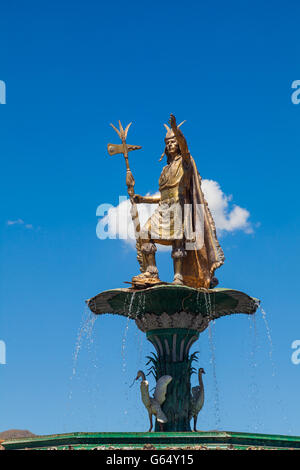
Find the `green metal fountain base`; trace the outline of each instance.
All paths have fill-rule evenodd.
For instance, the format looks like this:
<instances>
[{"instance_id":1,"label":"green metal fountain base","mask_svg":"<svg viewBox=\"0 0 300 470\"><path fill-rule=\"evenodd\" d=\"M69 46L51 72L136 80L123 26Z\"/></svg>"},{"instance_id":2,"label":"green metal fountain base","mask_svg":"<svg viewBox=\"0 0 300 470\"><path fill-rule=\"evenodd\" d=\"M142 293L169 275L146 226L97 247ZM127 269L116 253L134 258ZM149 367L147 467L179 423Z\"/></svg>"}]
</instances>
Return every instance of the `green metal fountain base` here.
<instances>
[{"instance_id":1,"label":"green metal fountain base","mask_svg":"<svg viewBox=\"0 0 300 470\"><path fill-rule=\"evenodd\" d=\"M94 314L115 314L125 316L134 320L138 328L147 334L147 339L154 345L156 352L150 360L152 371L156 380L165 375L170 375L172 379L168 386L166 399L161 408L167 417L167 421L162 429L167 432L191 432L190 422L191 416L191 388L190 379L193 372L192 363L195 355L189 355L190 348L198 338L200 333L206 329L211 321L223 316L240 313L249 314L254 314L259 304L259 300L251 297L242 292L229 289L196 289L191 287L168 284L163 284L141 290L137 290L126 288L116 289L103 292L88 300L87 305ZM154 430L159 431L158 422Z\"/></svg>"},{"instance_id":2,"label":"green metal fountain base","mask_svg":"<svg viewBox=\"0 0 300 470\"><path fill-rule=\"evenodd\" d=\"M105 291L86 301L91 311L96 314L117 314L134 319L138 327L143 331L160 328L187 328L196 330L200 332L207 328L209 321L224 316L234 314L254 314L259 305L259 300L239 291L224 288L214 289L198 289L186 286L166 284L139 290L135 290L131 288L122 288Z\"/></svg>"},{"instance_id":3,"label":"green metal fountain base","mask_svg":"<svg viewBox=\"0 0 300 470\"><path fill-rule=\"evenodd\" d=\"M207 431L209 432L185 433L161 433L157 432L153 433L77 433L42 436L4 441L1 445L7 450L22 450L26 449L49 450L67 450L69 449L80 450L129 450L145 449L170 450L182 449L195 450L214 450L218 449L231 450L264 449L275 450L300 450L300 437L229 432L223 431Z\"/></svg>"}]
</instances>

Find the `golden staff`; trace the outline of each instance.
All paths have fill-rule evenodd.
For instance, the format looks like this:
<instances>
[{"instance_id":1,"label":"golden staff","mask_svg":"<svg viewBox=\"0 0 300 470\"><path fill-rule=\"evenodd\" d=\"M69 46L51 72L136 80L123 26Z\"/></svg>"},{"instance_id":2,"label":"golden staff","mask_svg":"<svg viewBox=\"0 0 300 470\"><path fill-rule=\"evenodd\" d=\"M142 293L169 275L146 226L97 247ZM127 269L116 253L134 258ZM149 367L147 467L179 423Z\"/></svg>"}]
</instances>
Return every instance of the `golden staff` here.
<instances>
[{"instance_id":1,"label":"golden staff","mask_svg":"<svg viewBox=\"0 0 300 470\"><path fill-rule=\"evenodd\" d=\"M128 157L128 152L142 148L141 146L133 145L128 145L126 142L127 134L132 122L129 123L124 130L122 126L119 120L119 130L112 124L110 124L119 136L123 144L114 145L116 144L108 144L107 147L108 153L112 156L116 154L123 154L125 159L126 169L126 179L127 191L130 198L131 206L131 211L130 211L134 227L136 239L137 258L140 265L141 272L146 271L145 258L141 250L140 229L140 225L138 212L136 203L134 201L134 188L135 182L134 178L130 169Z\"/></svg>"}]
</instances>

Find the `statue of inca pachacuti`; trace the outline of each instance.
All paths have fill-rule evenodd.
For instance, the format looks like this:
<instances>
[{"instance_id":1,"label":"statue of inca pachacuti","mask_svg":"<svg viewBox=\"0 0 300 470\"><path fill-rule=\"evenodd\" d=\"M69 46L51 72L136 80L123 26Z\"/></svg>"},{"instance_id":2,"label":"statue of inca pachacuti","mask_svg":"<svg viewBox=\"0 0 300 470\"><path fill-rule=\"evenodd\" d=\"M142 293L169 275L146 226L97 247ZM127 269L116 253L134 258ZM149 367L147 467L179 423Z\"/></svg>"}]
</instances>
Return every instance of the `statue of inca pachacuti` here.
<instances>
[{"instance_id":1,"label":"statue of inca pachacuti","mask_svg":"<svg viewBox=\"0 0 300 470\"><path fill-rule=\"evenodd\" d=\"M190 154L186 140L180 129L181 124L177 126L175 118L171 113L169 128L166 124L167 133L165 139L165 150L162 156L167 155L167 165L163 168L159 181L159 196L147 196L133 195L132 202L137 203L158 203L158 207L138 234L143 261L142 273L132 279L133 285L140 286L154 285L160 282L155 258L156 244L171 245L174 268L174 284L187 285L193 287L214 287L218 282L214 276L214 271L223 264L224 260L223 252L217 239L215 225L201 188L201 179L194 161Z\"/></svg>"}]
</instances>

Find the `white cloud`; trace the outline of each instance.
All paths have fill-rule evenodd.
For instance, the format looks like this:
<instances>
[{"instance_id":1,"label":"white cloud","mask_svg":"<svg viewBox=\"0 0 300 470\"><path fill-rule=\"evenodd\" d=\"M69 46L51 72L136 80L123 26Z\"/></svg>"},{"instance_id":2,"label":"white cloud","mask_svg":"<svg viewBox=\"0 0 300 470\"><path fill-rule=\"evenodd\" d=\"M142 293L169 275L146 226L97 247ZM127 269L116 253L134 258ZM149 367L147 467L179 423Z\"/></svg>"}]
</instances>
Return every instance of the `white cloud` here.
<instances>
[{"instance_id":1,"label":"white cloud","mask_svg":"<svg viewBox=\"0 0 300 470\"><path fill-rule=\"evenodd\" d=\"M202 180L202 189L214 219L218 233L221 235L226 232L232 233L238 230L242 230L246 233L252 233L253 229L249 220L250 216L249 211L235 204L231 204L232 197L224 194L218 182L211 180ZM130 211L131 205L129 198L124 198L117 207L110 206L107 211L107 215L100 219L97 228L97 234L100 239L109 238L118 238L122 239L133 247L135 246L134 228ZM142 227L152 214L158 205L156 204L138 204L138 209L140 223ZM158 244L158 249L163 250L170 249ZM96 214L101 216L101 210Z\"/></svg>"},{"instance_id":2,"label":"white cloud","mask_svg":"<svg viewBox=\"0 0 300 470\"><path fill-rule=\"evenodd\" d=\"M21 225L25 227L27 229L33 229L33 226L34 225L25 223L23 219L18 219L14 220L9 220L5 223L9 226L17 225Z\"/></svg>"},{"instance_id":3,"label":"white cloud","mask_svg":"<svg viewBox=\"0 0 300 470\"><path fill-rule=\"evenodd\" d=\"M231 195L227 195L222 191L218 182L205 179L207 180L202 180L202 189L215 221L216 227L219 233L226 232L233 232L240 229L246 233L252 233L253 229L249 220L250 216L250 212L246 209L234 204L230 205L232 199Z\"/></svg>"},{"instance_id":4,"label":"white cloud","mask_svg":"<svg viewBox=\"0 0 300 470\"><path fill-rule=\"evenodd\" d=\"M24 224L24 221L22 219L18 219L16 220L8 220L7 223L8 226L16 225L20 225Z\"/></svg>"}]
</instances>

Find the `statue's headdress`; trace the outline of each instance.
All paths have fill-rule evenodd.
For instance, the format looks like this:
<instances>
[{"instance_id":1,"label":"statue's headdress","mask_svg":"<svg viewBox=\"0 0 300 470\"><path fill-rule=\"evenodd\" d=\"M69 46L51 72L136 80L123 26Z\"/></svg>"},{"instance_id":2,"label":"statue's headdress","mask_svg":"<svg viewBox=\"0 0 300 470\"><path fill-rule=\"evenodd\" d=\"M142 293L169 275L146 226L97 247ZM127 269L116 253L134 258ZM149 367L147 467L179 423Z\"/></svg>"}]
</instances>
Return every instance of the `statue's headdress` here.
<instances>
[{"instance_id":1,"label":"statue's headdress","mask_svg":"<svg viewBox=\"0 0 300 470\"><path fill-rule=\"evenodd\" d=\"M171 128L166 124L164 124L165 129L166 127L167 132L165 137L165 141L175 137L175 135L173 129ZM178 126L177 124L177 128L178 128L187 121L183 120ZM166 151L164 151L159 160L160 162L166 153Z\"/></svg>"}]
</instances>

